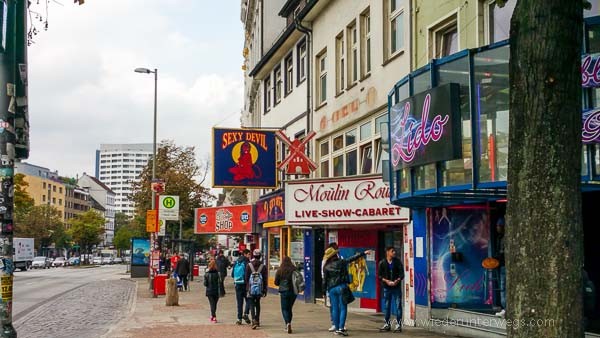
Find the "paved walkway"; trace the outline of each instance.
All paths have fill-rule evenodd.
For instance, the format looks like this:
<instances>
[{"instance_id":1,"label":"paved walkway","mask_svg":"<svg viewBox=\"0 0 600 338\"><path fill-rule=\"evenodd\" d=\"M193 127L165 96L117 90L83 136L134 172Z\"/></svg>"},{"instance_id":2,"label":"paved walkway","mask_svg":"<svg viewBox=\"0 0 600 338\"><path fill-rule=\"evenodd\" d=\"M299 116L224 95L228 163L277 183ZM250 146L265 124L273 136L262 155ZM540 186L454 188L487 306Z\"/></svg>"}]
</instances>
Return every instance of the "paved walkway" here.
<instances>
[{"instance_id":1,"label":"paved walkway","mask_svg":"<svg viewBox=\"0 0 600 338\"><path fill-rule=\"evenodd\" d=\"M290 337L284 330L284 325L281 314L279 296L271 293L261 301L261 328L252 331L249 325L235 325L236 317L235 293L230 277L226 281L227 295L219 300L217 311L218 324L209 322L210 311L208 301L204 294L205 290L200 282L202 278L195 277L194 281L189 283L191 291L179 293L179 306L166 307L164 296L152 297L148 288L147 278L137 279L137 296L130 313L104 336L108 338L150 338L167 337L190 338L197 337L234 338L248 336L255 338L268 337ZM293 336L314 338L335 336L327 330L330 326L328 309L321 305L304 303L298 300L294 305ZM449 337L418 328L406 328L400 333L379 332L378 328L383 322L381 315L357 313L349 313L346 325L350 336L363 337L379 337L393 335L404 337L421 337L436 338Z\"/></svg>"}]
</instances>

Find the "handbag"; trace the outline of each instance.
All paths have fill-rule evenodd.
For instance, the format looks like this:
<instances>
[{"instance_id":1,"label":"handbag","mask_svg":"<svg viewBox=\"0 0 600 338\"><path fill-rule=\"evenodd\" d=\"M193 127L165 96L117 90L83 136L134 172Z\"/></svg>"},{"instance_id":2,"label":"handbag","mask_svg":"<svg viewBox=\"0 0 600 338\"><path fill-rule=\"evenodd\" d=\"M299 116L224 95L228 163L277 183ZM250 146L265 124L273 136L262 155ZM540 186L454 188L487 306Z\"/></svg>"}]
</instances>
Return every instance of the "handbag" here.
<instances>
[{"instance_id":1,"label":"handbag","mask_svg":"<svg viewBox=\"0 0 600 338\"><path fill-rule=\"evenodd\" d=\"M355 299L355 297L348 286L346 284L342 290L342 303L346 305L352 303Z\"/></svg>"}]
</instances>

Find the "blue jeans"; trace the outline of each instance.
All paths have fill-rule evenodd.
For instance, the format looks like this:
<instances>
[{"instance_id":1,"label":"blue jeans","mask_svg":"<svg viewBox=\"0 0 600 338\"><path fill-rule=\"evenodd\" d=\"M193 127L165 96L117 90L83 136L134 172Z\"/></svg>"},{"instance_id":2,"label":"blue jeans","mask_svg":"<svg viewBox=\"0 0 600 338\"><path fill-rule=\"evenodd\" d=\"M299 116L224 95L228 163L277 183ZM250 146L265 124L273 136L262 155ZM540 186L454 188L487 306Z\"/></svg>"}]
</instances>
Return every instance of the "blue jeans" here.
<instances>
[{"instance_id":1,"label":"blue jeans","mask_svg":"<svg viewBox=\"0 0 600 338\"><path fill-rule=\"evenodd\" d=\"M385 317L385 322L389 323L391 315L393 305L396 310L396 319L398 324L402 323L402 291L400 287L392 288L383 287L383 294Z\"/></svg>"},{"instance_id":2,"label":"blue jeans","mask_svg":"<svg viewBox=\"0 0 600 338\"><path fill-rule=\"evenodd\" d=\"M506 309L506 268L507 267L504 266L500 267L500 293L501 305L503 309Z\"/></svg>"},{"instance_id":3,"label":"blue jeans","mask_svg":"<svg viewBox=\"0 0 600 338\"><path fill-rule=\"evenodd\" d=\"M280 293L281 309L283 318L285 323L287 324L292 322L293 312L292 314L292 309L294 304L297 297L297 296L294 292L290 290L291 291L282 292Z\"/></svg>"},{"instance_id":4,"label":"blue jeans","mask_svg":"<svg viewBox=\"0 0 600 338\"><path fill-rule=\"evenodd\" d=\"M250 306L248 301L246 298L246 285L244 284L235 284L236 297L237 307L237 319L240 320L242 319L242 309L244 308L243 314L248 315L250 310ZM244 306L244 300L245 302L245 309Z\"/></svg>"},{"instance_id":5,"label":"blue jeans","mask_svg":"<svg viewBox=\"0 0 600 338\"><path fill-rule=\"evenodd\" d=\"M329 289L330 298L333 316L333 324L336 330L342 329L345 327L345 323L347 315L347 305L342 302L342 289L348 286L342 284Z\"/></svg>"}]
</instances>

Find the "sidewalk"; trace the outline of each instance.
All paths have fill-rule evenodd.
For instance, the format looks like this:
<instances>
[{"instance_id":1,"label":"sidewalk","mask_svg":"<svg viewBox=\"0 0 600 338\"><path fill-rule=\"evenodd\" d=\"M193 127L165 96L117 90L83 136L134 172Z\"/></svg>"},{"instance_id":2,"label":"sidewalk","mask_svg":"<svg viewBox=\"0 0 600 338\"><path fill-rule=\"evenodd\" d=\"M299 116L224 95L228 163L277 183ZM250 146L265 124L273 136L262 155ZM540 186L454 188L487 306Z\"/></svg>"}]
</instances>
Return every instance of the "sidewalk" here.
<instances>
[{"instance_id":1,"label":"sidewalk","mask_svg":"<svg viewBox=\"0 0 600 338\"><path fill-rule=\"evenodd\" d=\"M152 297L148 287L147 278L135 279L137 284L136 297L129 315L123 319L103 337L110 338L151 338L166 337L191 338L197 337L234 338L248 336L255 338L268 337L306 337L315 338L336 336L326 330L330 327L329 310L321 305L305 303L301 301L296 302L293 309L294 316L292 325L293 331L292 336L284 332L284 325L281 314L279 296L271 293L261 301L261 327L252 331L249 325L234 325L237 318L235 296L231 277L226 280L226 289L227 295L219 300L217 311L218 324L214 324L209 321L210 314L208 301L204 294L205 290L201 282L203 277L194 277L194 281L189 283L191 291L179 293L179 306L165 307L165 296ZM382 332L377 331L384 321L382 315L358 313L349 313L346 326L350 336L361 337L377 337L388 336L441 338L446 336L430 332L420 328L404 327L402 333Z\"/></svg>"}]
</instances>

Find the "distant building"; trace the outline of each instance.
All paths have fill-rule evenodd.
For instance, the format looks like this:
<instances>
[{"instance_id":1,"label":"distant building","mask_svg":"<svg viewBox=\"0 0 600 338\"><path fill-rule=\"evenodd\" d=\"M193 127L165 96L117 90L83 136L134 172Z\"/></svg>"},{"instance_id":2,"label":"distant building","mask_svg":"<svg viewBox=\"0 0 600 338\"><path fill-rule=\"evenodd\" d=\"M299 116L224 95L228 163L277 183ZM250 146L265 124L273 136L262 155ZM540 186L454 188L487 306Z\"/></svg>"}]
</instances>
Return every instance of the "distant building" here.
<instances>
[{"instance_id":1,"label":"distant building","mask_svg":"<svg viewBox=\"0 0 600 338\"><path fill-rule=\"evenodd\" d=\"M34 205L49 205L56 208L60 213L60 217L65 219L65 185L61 180L57 172L53 172L47 168L23 162L17 162L15 165L15 173L24 175L24 180L28 185L26 192L34 199Z\"/></svg>"},{"instance_id":2,"label":"distant building","mask_svg":"<svg viewBox=\"0 0 600 338\"><path fill-rule=\"evenodd\" d=\"M64 213L65 225L68 230L70 227L70 220L77 215L85 212L89 210L91 206L91 200L89 191L85 189L81 188L77 185L77 179L62 178L65 185L65 211Z\"/></svg>"},{"instance_id":3,"label":"distant building","mask_svg":"<svg viewBox=\"0 0 600 338\"><path fill-rule=\"evenodd\" d=\"M110 188L116 194L115 203L115 211L122 212L130 216L134 216L135 207L133 202L130 197L132 190L132 183L139 180L142 171L151 157L153 150L153 144L100 144L100 150L96 150L96 156L95 177Z\"/></svg>"},{"instance_id":4,"label":"distant building","mask_svg":"<svg viewBox=\"0 0 600 338\"><path fill-rule=\"evenodd\" d=\"M89 192L91 198L92 207L97 210L100 210L104 209L104 216L106 220L105 225L105 231L103 241L104 247L112 245L114 236L115 214L115 201L116 193L103 183L96 178L88 175L84 173L82 177L79 178L78 185ZM95 206L95 202L99 204L101 208Z\"/></svg>"}]
</instances>

